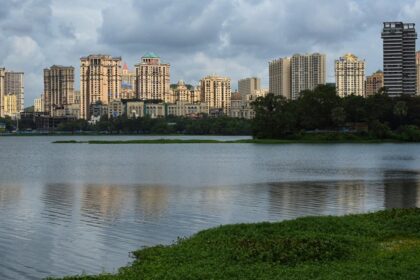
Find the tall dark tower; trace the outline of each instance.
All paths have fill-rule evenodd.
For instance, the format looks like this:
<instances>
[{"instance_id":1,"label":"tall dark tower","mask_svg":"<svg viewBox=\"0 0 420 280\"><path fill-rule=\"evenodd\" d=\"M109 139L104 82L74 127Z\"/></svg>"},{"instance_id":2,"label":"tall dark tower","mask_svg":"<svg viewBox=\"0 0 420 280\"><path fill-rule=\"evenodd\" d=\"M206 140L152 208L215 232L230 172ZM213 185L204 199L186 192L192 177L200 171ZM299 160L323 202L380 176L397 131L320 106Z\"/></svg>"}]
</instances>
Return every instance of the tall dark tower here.
<instances>
[{"instance_id":1,"label":"tall dark tower","mask_svg":"<svg viewBox=\"0 0 420 280\"><path fill-rule=\"evenodd\" d=\"M398 96L402 94L415 95L416 93L416 44L417 34L415 30L415 23L410 23L406 24L402 22L385 22L382 34L383 44L384 81L384 86L387 92L391 96Z\"/></svg>"}]
</instances>

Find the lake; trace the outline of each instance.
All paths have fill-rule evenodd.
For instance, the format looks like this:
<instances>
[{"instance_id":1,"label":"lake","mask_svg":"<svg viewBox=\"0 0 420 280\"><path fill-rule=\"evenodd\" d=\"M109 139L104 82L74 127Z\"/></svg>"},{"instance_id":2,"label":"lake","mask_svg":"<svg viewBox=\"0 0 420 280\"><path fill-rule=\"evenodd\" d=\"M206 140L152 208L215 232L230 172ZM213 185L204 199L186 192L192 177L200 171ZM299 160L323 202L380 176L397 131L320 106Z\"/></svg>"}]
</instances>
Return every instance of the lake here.
<instances>
[{"instance_id":1,"label":"lake","mask_svg":"<svg viewBox=\"0 0 420 280\"><path fill-rule=\"evenodd\" d=\"M366 212L398 207L420 207L420 144L296 144L274 145L238 144L102 145L74 144L51 144L56 140L116 140L169 138L235 140L245 137L139 136L43 136L39 137L0 137L0 279L39 279L49 276L60 276L87 273L113 272L132 261L129 253L144 246L173 243L178 237L190 236L198 231L223 224L277 221L311 215L341 215Z\"/></svg>"}]
</instances>

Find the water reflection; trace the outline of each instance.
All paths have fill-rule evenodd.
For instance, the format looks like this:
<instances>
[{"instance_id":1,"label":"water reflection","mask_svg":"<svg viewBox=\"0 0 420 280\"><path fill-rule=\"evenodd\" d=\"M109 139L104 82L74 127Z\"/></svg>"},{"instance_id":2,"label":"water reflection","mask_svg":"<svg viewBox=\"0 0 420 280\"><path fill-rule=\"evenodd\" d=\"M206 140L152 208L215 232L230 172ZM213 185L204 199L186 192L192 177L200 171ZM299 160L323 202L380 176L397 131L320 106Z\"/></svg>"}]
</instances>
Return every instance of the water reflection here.
<instances>
[{"instance_id":1,"label":"water reflection","mask_svg":"<svg viewBox=\"0 0 420 280\"><path fill-rule=\"evenodd\" d=\"M95 219L99 220L112 221L118 218L121 214L122 209L125 203L130 196L130 194L122 188L113 186L105 185L87 185L82 187L81 194L81 211L83 216L89 219Z\"/></svg>"},{"instance_id":2,"label":"water reflection","mask_svg":"<svg viewBox=\"0 0 420 280\"><path fill-rule=\"evenodd\" d=\"M169 188L161 185L157 185L155 186L150 186L136 187L135 197L135 207L134 207L136 214L142 217L146 217L149 219L154 218L158 218L165 214L168 207L169 199Z\"/></svg>"},{"instance_id":3,"label":"water reflection","mask_svg":"<svg viewBox=\"0 0 420 280\"><path fill-rule=\"evenodd\" d=\"M128 253L144 245L168 244L180 236L188 236L199 230L227 223L266 221L276 221L311 215L339 215L399 207L415 207L420 205L420 182L417 172L390 171L384 173L382 181L351 181L293 182L201 187L197 188L163 185L117 185L95 184L47 184L38 188L26 185L14 186L0 186L0 209L3 209L0 216L0 279L37 279L51 275L79 274L83 271L91 273L101 272L102 267L111 272L130 261ZM395 180L403 175L406 179Z\"/></svg>"},{"instance_id":4,"label":"water reflection","mask_svg":"<svg viewBox=\"0 0 420 280\"><path fill-rule=\"evenodd\" d=\"M388 170L384 172L384 192L385 208L411 208L420 206L419 190L420 186L420 176L418 172L410 171L403 171ZM395 178L404 178L403 180Z\"/></svg>"},{"instance_id":5,"label":"water reflection","mask_svg":"<svg viewBox=\"0 0 420 280\"><path fill-rule=\"evenodd\" d=\"M22 193L22 189L20 185L0 185L0 209L9 205L12 205L16 203L20 200Z\"/></svg>"},{"instance_id":6,"label":"water reflection","mask_svg":"<svg viewBox=\"0 0 420 280\"><path fill-rule=\"evenodd\" d=\"M128 253L143 246L170 243L178 237L189 236L200 230L228 223L275 221L310 215L339 215L379 210L386 208L420 206L420 145L403 145L395 144L373 145L197 145L56 145L49 144L58 138L29 138L1 138L0 153L2 157L0 181L0 279L38 279L52 275L58 276L85 273L111 272L131 261Z\"/></svg>"}]
</instances>

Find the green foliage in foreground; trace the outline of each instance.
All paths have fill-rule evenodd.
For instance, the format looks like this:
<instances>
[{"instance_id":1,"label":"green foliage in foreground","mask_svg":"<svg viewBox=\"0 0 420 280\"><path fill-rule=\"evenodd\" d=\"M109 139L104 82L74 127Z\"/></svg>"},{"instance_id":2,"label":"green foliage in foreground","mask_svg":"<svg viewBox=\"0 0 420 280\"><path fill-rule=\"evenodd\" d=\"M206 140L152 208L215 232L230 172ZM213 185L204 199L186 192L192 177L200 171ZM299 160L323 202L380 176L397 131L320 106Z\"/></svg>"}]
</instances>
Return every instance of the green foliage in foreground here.
<instances>
[{"instance_id":1,"label":"green foliage in foreground","mask_svg":"<svg viewBox=\"0 0 420 280\"><path fill-rule=\"evenodd\" d=\"M400 209L383 211L377 213L339 217L311 217L277 223L270 223L230 225L203 231L187 239L181 239L171 246L159 246L143 249L134 253L136 259L131 266L121 268L116 275L110 275L69 277L65 279L238 279L386 279L420 279L420 209Z\"/></svg>"}]
</instances>

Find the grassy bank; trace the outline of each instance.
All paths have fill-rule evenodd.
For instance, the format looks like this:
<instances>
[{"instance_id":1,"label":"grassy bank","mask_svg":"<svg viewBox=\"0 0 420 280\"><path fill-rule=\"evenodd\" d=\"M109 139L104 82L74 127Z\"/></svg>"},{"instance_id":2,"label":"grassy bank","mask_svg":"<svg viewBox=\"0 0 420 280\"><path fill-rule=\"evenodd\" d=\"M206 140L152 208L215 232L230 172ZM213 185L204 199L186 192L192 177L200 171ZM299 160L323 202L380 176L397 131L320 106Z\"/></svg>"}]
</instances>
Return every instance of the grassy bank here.
<instances>
[{"instance_id":1,"label":"grassy bank","mask_svg":"<svg viewBox=\"0 0 420 280\"><path fill-rule=\"evenodd\" d=\"M136 259L131 266L121 268L117 274L109 275L69 277L64 279L195 279L419 279L420 273L420 209L407 209L405 210L390 210L369 214L340 217L311 217L277 223L230 225L203 231L187 239L182 239L170 246L159 246L143 249L134 253Z\"/></svg>"}]
</instances>

